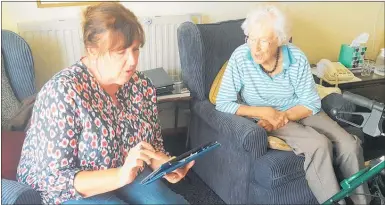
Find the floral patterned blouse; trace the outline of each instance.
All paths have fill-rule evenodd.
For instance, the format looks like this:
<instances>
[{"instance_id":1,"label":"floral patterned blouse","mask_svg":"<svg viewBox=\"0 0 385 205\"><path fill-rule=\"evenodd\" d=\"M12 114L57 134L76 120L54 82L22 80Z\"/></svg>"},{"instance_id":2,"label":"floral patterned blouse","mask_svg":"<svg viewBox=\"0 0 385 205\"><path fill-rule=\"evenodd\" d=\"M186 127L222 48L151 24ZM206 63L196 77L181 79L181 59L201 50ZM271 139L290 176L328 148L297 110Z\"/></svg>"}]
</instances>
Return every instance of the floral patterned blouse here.
<instances>
[{"instance_id":1,"label":"floral patterned blouse","mask_svg":"<svg viewBox=\"0 0 385 205\"><path fill-rule=\"evenodd\" d=\"M100 86L92 75L80 61L72 66L61 71L46 83L38 95L33 110L30 127L23 145L22 153L17 173L18 181L29 185L41 193L43 204L57 204L69 200L82 198L80 194L74 188L74 177L77 172L84 170L102 170L122 166L129 150L142 140L154 145L155 150L165 152L162 139L160 126L158 122L155 90L150 80L141 73L137 71L128 82L117 91L117 99L122 106L118 107L113 103L112 99Z\"/></svg>"}]
</instances>

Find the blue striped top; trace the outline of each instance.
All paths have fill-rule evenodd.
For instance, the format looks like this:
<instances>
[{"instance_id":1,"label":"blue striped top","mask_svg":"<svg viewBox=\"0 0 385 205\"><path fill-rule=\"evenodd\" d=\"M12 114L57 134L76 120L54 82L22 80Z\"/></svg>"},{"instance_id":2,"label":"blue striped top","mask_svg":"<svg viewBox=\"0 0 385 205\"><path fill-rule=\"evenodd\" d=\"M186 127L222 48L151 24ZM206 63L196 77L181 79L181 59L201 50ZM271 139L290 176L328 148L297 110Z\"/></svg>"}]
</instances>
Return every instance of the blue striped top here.
<instances>
[{"instance_id":1,"label":"blue striped top","mask_svg":"<svg viewBox=\"0 0 385 205\"><path fill-rule=\"evenodd\" d=\"M266 107L272 107L280 111L284 111L297 105L302 105L313 111L313 115L319 112L321 108L321 101L316 89L315 84L307 58L300 49L291 44L281 46L283 57L283 71L272 77L265 73L260 67L252 58L250 50L247 44L243 44L236 49L231 56L224 74L220 88L216 100L216 109L220 111L235 114L240 105L237 101L237 94L240 93L241 100L249 106Z\"/></svg>"}]
</instances>

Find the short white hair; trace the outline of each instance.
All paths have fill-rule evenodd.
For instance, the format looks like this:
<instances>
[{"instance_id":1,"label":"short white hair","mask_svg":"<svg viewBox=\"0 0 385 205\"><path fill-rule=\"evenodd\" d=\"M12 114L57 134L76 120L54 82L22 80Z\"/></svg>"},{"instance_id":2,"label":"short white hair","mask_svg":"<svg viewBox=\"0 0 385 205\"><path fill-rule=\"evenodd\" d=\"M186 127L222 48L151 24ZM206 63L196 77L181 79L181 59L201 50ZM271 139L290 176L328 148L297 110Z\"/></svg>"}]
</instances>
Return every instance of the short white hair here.
<instances>
[{"instance_id":1,"label":"short white hair","mask_svg":"<svg viewBox=\"0 0 385 205\"><path fill-rule=\"evenodd\" d=\"M248 36L250 31L249 29L254 25L261 23L261 21L268 19L272 20L274 22L274 26L275 33L278 39L278 44L280 45L284 44L288 42L290 37L289 30L289 24L286 17L282 12L281 10L276 7L272 5L263 5L253 10L248 14L246 20L242 23L241 27L243 30L245 35Z\"/></svg>"}]
</instances>

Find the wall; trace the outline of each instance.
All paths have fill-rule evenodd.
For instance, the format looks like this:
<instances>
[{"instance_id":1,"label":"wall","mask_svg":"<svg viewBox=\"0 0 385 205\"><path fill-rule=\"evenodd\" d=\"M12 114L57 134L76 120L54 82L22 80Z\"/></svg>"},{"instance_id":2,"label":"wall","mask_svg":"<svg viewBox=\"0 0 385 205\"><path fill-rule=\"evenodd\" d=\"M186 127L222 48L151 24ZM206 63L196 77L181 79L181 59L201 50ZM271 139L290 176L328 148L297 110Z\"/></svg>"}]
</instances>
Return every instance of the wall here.
<instances>
[{"instance_id":1,"label":"wall","mask_svg":"<svg viewBox=\"0 0 385 205\"><path fill-rule=\"evenodd\" d=\"M362 32L367 32L370 34L367 57L371 59L375 59L380 49L384 47L384 2L331 2L327 3L313 2L303 2L301 3L293 3L289 10L289 13L293 23L293 33L294 43L298 45L308 55L309 61L313 63L317 62L322 58L328 58L334 61L338 60L339 51L341 43L345 43L350 44L352 40Z\"/></svg>"},{"instance_id":2,"label":"wall","mask_svg":"<svg viewBox=\"0 0 385 205\"><path fill-rule=\"evenodd\" d=\"M336 61L337 59L341 43L350 43L358 35L363 32L367 32L371 35L368 44L368 57L373 59L384 46L384 2L285 2L281 3L275 3L286 11L293 24L293 35L294 43L302 49L308 57L311 63L315 63L324 58ZM214 22L232 19L244 18L247 12L259 2L150 2L124 2L122 3L139 16L172 15L191 13L199 13L203 15L203 22ZM3 28L9 29L17 32L17 23L25 21L36 21L49 19L68 18L79 17L83 7L38 8L35 2L2 2L3 8L2 7L3 16L2 20Z\"/></svg>"}]
</instances>

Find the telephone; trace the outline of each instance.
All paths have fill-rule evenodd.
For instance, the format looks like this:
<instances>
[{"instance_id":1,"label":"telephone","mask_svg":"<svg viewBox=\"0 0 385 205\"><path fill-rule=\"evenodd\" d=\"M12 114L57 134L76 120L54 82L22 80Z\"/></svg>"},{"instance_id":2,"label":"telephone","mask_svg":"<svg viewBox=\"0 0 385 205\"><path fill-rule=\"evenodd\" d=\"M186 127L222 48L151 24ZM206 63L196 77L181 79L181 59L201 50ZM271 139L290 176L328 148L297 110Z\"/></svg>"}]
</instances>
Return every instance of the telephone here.
<instances>
[{"instance_id":1,"label":"telephone","mask_svg":"<svg viewBox=\"0 0 385 205\"><path fill-rule=\"evenodd\" d=\"M330 62L332 61L325 59L321 59L317 64L317 68L318 72L323 74L322 78L326 81L336 82L338 85L338 81L349 81L353 79L354 78L354 74L342 64L339 62Z\"/></svg>"}]
</instances>

